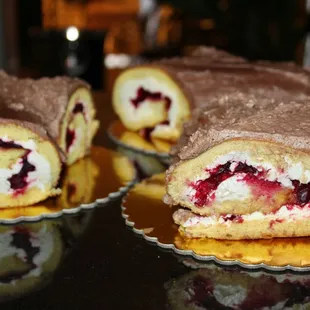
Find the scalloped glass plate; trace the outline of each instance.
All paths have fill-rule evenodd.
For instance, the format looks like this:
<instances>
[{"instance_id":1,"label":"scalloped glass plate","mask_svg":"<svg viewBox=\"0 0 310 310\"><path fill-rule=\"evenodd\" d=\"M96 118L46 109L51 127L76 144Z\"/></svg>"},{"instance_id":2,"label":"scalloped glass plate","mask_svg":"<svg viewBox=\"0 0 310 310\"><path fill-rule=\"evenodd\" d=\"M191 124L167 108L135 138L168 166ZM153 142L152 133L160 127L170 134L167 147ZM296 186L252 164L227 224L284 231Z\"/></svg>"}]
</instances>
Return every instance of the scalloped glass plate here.
<instances>
[{"instance_id":1,"label":"scalloped glass plate","mask_svg":"<svg viewBox=\"0 0 310 310\"><path fill-rule=\"evenodd\" d=\"M137 184L131 189L123 200L122 209L122 215L126 220L126 224L133 228L134 232L140 234L147 240L155 243L159 246L166 249L170 249L178 254L185 255L190 255L199 260L206 261L213 261L224 266L233 265L238 265L245 268L254 269L263 268L274 271L292 270L297 271L310 271L310 237L306 238L282 238L263 240L250 240L238 241L207 239L192 239L183 237L178 231L178 227L173 223L172 216L177 207L170 207L163 203L162 198L165 193L165 175L162 173L145 180Z\"/></svg>"},{"instance_id":2,"label":"scalloped glass plate","mask_svg":"<svg viewBox=\"0 0 310 310\"><path fill-rule=\"evenodd\" d=\"M169 151L173 145L163 140L158 139L153 141L153 143L142 138L138 133L127 130L119 120L112 123L109 127L108 131L108 135L111 140L118 145L125 147L144 154L150 155L157 156L164 159L170 159Z\"/></svg>"},{"instance_id":3,"label":"scalloped glass plate","mask_svg":"<svg viewBox=\"0 0 310 310\"><path fill-rule=\"evenodd\" d=\"M131 161L125 156L119 153L100 147L94 146L89 156L77 162L65 170L61 183L62 194L56 197L51 198L32 206L0 209L0 223L11 224L23 221L37 221L46 218L56 218L66 214L73 214L85 209L91 209L100 204L106 203L111 199L121 196L133 183L136 178L136 171Z\"/></svg>"}]
</instances>

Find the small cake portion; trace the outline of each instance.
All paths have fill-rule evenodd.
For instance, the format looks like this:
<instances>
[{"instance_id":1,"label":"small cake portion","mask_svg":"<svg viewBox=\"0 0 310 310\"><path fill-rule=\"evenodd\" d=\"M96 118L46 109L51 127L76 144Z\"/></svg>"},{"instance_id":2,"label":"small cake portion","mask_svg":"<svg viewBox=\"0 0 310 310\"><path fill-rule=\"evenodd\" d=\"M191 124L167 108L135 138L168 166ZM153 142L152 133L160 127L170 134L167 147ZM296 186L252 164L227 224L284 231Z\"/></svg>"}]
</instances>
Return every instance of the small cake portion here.
<instances>
[{"instance_id":1,"label":"small cake portion","mask_svg":"<svg viewBox=\"0 0 310 310\"><path fill-rule=\"evenodd\" d=\"M51 196L58 195L60 191L57 187L60 176L62 165L63 155L59 148L49 136L43 127L39 124L34 116L24 111L15 110L4 107L0 105L0 197L0 208L5 208L30 205L46 199Z\"/></svg>"},{"instance_id":2,"label":"small cake portion","mask_svg":"<svg viewBox=\"0 0 310 310\"><path fill-rule=\"evenodd\" d=\"M113 91L113 108L126 128L140 133L142 137L150 141L157 139L168 141L175 143L181 136L183 129L183 124L196 114L196 108L200 111L208 111L219 104L225 109L234 107L245 101L241 96L246 93L248 100L252 97L254 101L247 101L247 105L261 105L255 100L257 96L269 102L274 102L276 98L288 98L301 99L309 94L310 77L308 72L296 66L288 64L252 63L241 61L233 56L220 58L217 53L221 54L221 51L212 51L214 57L191 57L164 59L152 64L132 67L122 73L116 80ZM232 95L236 100L231 100Z\"/></svg>"},{"instance_id":3,"label":"small cake portion","mask_svg":"<svg viewBox=\"0 0 310 310\"><path fill-rule=\"evenodd\" d=\"M228 126L224 121L210 126L208 130L199 129L190 137L187 147L183 149L179 155L182 160L170 167L167 173L167 193L166 202L170 204L178 204L192 211L181 209L174 214L174 220L180 227L181 232L190 237L206 237L220 239L254 239L265 238L306 236L310 235L310 229L308 223L310 216L310 114L307 101L298 103L279 104L275 109L260 111L251 116L241 118Z\"/></svg>"},{"instance_id":4,"label":"small cake portion","mask_svg":"<svg viewBox=\"0 0 310 310\"><path fill-rule=\"evenodd\" d=\"M16 103L20 103L24 105L29 113L36 115L36 116L47 130L49 135L54 139L66 156L66 164L69 165L88 154L91 146L92 140L99 127L99 123L95 118L95 109L89 85L81 80L66 77L44 78L38 80L24 79L20 79L10 76L1 71L0 76L0 97L8 107L15 107Z\"/></svg>"},{"instance_id":5,"label":"small cake portion","mask_svg":"<svg viewBox=\"0 0 310 310\"><path fill-rule=\"evenodd\" d=\"M192 89L198 81L202 82L206 80L208 76L201 76L194 78L194 73L208 70L218 65L225 70L226 65L232 64L231 69L246 62L246 60L217 49L204 47L204 52L197 50L198 56L193 56L163 59L149 65L141 65L130 68L121 74L116 81L113 91L113 106L115 111L127 129L132 131L147 130L152 137L172 141L177 141L181 133L183 122L189 119L191 108L196 104L195 91ZM204 101L201 97L198 101Z\"/></svg>"},{"instance_id":6,"label":"small cake portion","mask_svg":"<svg viewBox=\"0 0 310 310\"><path fill-rule=\"evenodd\" d=\"M151 65L149 66L141 66L129 69L120 75L116 81L113 90L113 106L116 113L120 118L126 128L133 131L140 131L143 136L146 131L149 136L160 138L167 140L176 141L179 137L183 122L190 118L190 103L188 98L173 76L172 70L168 71L165 67Z\"/></svg>"}]
</instances>

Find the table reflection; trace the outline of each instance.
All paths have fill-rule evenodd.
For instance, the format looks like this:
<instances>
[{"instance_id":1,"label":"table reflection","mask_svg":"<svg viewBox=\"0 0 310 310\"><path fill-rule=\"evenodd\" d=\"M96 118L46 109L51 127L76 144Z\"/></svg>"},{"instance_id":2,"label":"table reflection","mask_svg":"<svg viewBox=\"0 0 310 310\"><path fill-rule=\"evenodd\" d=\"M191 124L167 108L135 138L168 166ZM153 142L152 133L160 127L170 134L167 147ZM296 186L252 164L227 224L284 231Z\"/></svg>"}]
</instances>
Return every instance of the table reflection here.
<instances>
[{"instance_id":1,"label":"table reflection","mask_svg":"<svg viewBox=\"0 0 310 310\"><path fill-rule=\"evenodd\" d=\"M188 258L179 260L192 270L180 277L166 283L167 295L168 302L172 309L232 309L309 309L310 305L310 273L271 273L264 271L246 271L240 268L234 267L222 268L214 264L197 262L193 259Z\"/></svg>"},{"instance_id":2,"label":"table reflection","mask_svg":"<svg viewBox=\"0 0 310 310\"><path fill-rule=\"evenodd\" d=\"M19 298L41 289L47 285L52 279L55 272L61 265L63 260L79 237L86 229L92 217L92 211L86 211L72 216L68 216L55 220L45 220L40 222L14 225L0 225L0 302Z\"/></svg>"}]
</instances>

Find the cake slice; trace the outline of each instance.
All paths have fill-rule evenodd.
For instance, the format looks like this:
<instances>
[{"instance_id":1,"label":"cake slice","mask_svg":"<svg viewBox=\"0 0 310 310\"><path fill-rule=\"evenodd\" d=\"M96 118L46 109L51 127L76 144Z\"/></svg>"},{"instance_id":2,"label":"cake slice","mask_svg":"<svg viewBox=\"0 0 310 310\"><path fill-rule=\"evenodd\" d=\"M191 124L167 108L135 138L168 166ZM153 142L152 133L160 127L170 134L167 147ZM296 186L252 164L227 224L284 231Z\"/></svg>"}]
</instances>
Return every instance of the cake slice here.
<instances>
[{"instance_id":1,"label":"cake slice","mask_svg":"<svg viewBox=\"0 0 310 310\"><path fill-rule=\"evenodd\" d=\"M241 118L228 125L224 121L210 126L207 130L199 129L190 137L187 147L183 148L178 157L182 159L168 169L167 176L167 194L166 201L170 204L178 204L190 210L180 209L174 215L174 221L180 226L180 230L188 237L206 237L220 239L249 239L304 236L310 235L310 227L308 223L310 216L310 120L310 114L307 101L298 103L280 104L273 109L260 111L251 116Z\"/></svg>"},{"instance_id":2,"label":"cake slice","mask_svg":"<svg viewBox=\"0 0 310 310\"><path fill-rule=\"evenodd\" d=\"M17 110L7 108L0 103L0 172L0 208L4 208L31 205L52 196L59 194L60 190L57 187L64 157L60 149L48 135L46 131L39 123L37 118L23 109L23 105L19 104Z\"/></svg>"},{"instance_id":3,"label":"cake slice","mask_svg":"<svg viewBox=\"0 0 310 310\"><path fill-rule=\"evenodd\" d=\"M28 111L36 116L47 130L49 135L54 139L66 156L66 164L69 165L88 154L91 146L92 140L99 127L99 123L95 118L95 108L90 90L90 86L82 80L66 77L46 78L42 78L38 80L26 79L20 79L8 75L2 71L0 74L0 98L9 107L14 107L18 103L22 103Z\"/></svg>"},{"instance_id":4,"label":"cake slice","mask_svg":"<svg viewBox=\"0 0 310 310\"><path fill-rule=\"evenodd\" d=\"M116 80L113 90L113 108L126 128L132 131L147 132L150 139L159 139L174 142L178 141L183 130L183 124L195 114L195 110L207 111L220 102L222 106L229 107L233 105L238 105L242 97L236 95L246 93L254 98L252 103L256 104L255 98L258 96L271 102L278 98L293 97L297 100L309 95L309 86L310 80L309 73L299 67L287 64L251 63L234 61L233 55L230 61L216 57L208 59L201 57L191 57L164 59L156 63L136 66L124 71ZM230 100L232 93L237 100Z\"/></svg>"}]
</instances>

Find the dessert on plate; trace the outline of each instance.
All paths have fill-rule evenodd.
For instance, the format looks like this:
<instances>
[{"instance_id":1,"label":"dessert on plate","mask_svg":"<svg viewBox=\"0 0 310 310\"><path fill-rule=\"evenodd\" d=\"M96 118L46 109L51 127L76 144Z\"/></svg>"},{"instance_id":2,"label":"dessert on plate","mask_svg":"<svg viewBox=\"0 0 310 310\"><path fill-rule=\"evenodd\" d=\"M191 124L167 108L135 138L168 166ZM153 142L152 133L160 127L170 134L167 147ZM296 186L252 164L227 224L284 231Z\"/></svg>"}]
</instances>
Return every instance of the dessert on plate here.
<instances>
[{"instance_id":1,"label":"dessert on plate","mask_svg":"<svg viewBox=\"0 0 310 310\"><path fill-rule=\"evenodd\" d=\"M308 72L292 64L273 64L265 62L251 63L219 50L204 48L206 52L201 52L200 56L192 56L180 58L164 59L157 62L135 66L124 71L116 80L113 91L113 107L122 122L127 129L138 132L149 140L158 139L174 142L178 141L183 130L183 124L191 118L196 108L202 108L207 111L220 102L224 106L229 107L231 103L238 105L238 101L225 100L240 87L247 90L249 94L261 96L270 100L275 97L290 95L292 89L297 99L309 95L308 87L310 80Z\"/></svg>"},{"instance_id":2,"label":"dessert on plate","mask_svg":"<svg viewBox=\"0 0 310 310\"><path fill-rule=\"evenodd\" d=\"M16 78L1 71L0 76L0 167L1 171L0 182L0 208L31 205L44 200L49 197L57 195L61 192L57 187L59 182L63 164L70 165L90 152L92 140L100 124L95 119L95 109L88 84L80 80L66 77L44 78L37 80Z\"/></svg>"},{"instance_id":3,"label":"dessert on plate","mask_svg":"<svg viewBox=\"0 0 310 310\"><path fill-rule=\"evenodd\" d=\"M173 214L174 221L180 226L181 233L188 237L204 237L220 239L253 239L283 237L310 236L310 228L308 224L310 214L310 158L309 154L310 142L309 120L310 116L307 100L298 102L282 103L271 109L265 109L257 112L252 115L236 118L234 122L225 122L225 118L221 121L212 124L206 129L198 128L192 136L188 139L187 146L181 149L179 156L180 160L170 167L167 173L167 195L165 201L169 204L178 204L182 207Z\"/></svg>"},{"instance_id":4,"label":"dessert on plate","mask_svg":"<svg viewBox=\"0 0 310 310\"><path fill-rule=\"evenodd\" d=\"M0 159L0 208L30 205L43 200L51 196L57 195L61 192L57 187L60 176L64 156L54 140L52 140L43 126L38 121L36 116L24 110L20 110L16 107L9 107L4 106L0 95L0 150L1 154Z\"/></svg>"},{"instance_id":5,"label":"dessert on plate","mask_svg":"<svg viewBox=\"0 0 310 310\"><path fill-rule=\"evenodd\" d=\"M43 78L37 80L27 79L19 79L15 77L7 75L4 71L0 71L0 99L4 101L6 106L26 111L34 115L44 127L66 156L66 163L69 165L88 154L90 150L92 140L99 127L99 123L95 118L95 109L89 85L84 81L67 77Z\"/></svg>"}]
</instances>

